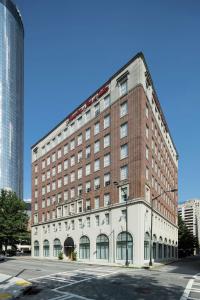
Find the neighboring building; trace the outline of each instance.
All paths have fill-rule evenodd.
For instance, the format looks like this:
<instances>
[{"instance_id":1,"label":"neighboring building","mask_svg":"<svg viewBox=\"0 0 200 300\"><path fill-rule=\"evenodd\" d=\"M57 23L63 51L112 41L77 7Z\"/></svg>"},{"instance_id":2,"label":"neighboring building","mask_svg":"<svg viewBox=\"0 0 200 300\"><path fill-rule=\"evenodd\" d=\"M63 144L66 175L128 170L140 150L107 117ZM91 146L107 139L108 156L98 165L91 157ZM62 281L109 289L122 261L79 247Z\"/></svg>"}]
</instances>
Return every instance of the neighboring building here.
<instances>
[{"instance_id":1,"label":"neighboring building","mask_svg":"<svg viewBox=\"0 0 200 300\"><path fill-rule=\"evenodd\" d=\"M4 188L16 192L18 196L22 199L23 193L23 88L24 52L24 31L21 17L15 5L9 0L0 0L0 189Z\"/></svg>"},{"instance_id":2,"label":"neighboring building","mask_svg":"<svg viewBox=\"0 0 200 300\"><path fill-rule=\"evenodd\" d=\"M199 243L200 245L200 199L192 199L178 205L178 211L180 215L184 221L190 231L194 236L198 238Z\"/></svg>"},{"instance_id":3,"label":"neighboring building","mask_svg":"<svg viewBox=\"0 0 200 300\"><path fill-rule=\"evenodd\" d=\"M140 266L148 262L149 258L151 207L151 199L164 191L177 187L177 178L178 156L152 82L143 54L139 53L124 66L77 108L32 147L32 255L36 257L56 258L61 249L64 253L64 257L70 260L75 250L80 261L100 263L124 263L126 256L126 242L127 242L129 263ZM153 228L153 254L155 261L164 260L176 257L176 252L178 236L177 221L177 195L168 193L154 201ZM126 241L126 203L128 212L128 237Z\"/></svg>"}]
</instances>

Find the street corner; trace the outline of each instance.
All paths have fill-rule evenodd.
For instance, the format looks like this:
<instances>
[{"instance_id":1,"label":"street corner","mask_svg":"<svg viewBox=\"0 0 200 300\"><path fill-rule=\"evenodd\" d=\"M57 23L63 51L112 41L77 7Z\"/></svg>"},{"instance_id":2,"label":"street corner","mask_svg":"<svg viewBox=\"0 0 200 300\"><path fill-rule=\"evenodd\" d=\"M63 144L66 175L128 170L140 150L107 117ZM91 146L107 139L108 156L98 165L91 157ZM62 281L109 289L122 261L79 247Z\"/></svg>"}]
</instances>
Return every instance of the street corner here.
<instances>
[{"instance_id":1,"label":"street corner","mask_svg":"<svg viewBox=\"0 0 200 300\"><path fill-rule=\"evenodd\" d=\"M0 300L8 300L13 298L13 295L10 293L0 293Z\"/></svg>"}]
</instances>

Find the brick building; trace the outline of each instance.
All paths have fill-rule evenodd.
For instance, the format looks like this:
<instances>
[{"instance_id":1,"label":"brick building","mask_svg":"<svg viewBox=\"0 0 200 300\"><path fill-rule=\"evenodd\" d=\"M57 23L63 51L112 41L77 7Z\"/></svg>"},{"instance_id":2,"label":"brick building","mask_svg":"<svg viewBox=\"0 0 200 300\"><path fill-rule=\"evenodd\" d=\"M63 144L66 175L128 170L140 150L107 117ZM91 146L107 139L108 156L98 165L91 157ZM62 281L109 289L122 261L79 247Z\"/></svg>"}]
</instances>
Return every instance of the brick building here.
<instances>
[{"instance_id":1,"label":"brick building","mask_svg":"<svg viewBox=\"0 0 200 300\"><path fill-rule=\"evenodd\" d=\"M56 258L61 250L65 259L70 259L76 251L78 260L82 261L100 263L125 263L127 248L129 263L140 266L149 261L151 212L151 199L167 190L177 187L178 156L159 102L152 81L143 53L138 53L85 101L32 147L32 256ZM173 193L165 193L153 202L153 256L156 261L169 259L176 256L177 238L177 195ZM126 238L126 227L128 233Z\"/></svg>"}]
</instances>

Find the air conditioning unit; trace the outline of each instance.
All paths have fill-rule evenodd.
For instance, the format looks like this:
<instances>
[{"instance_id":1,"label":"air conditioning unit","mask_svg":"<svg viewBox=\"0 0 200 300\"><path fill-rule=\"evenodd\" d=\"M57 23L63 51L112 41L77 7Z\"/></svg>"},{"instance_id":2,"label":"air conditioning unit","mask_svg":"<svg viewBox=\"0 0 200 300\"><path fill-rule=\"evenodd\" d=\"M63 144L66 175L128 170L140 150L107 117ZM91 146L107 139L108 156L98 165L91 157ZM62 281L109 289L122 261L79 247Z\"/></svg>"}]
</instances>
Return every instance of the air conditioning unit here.
<instances>
[{"instance_id":1,"label":"air conditioning unit","mask_svg":"<svg viewBox=\"0 0 200 300\"><path fill-rule=\"evenodd\" d=\"M87 190L85 191L90 192L91 190L91 188L87 188Z\"/></svg>"},{"instance_id":2,"label":"air conditioning unit","mask_svg":"<svg viewBox=\"0 0 200 300\"><path fill-rule=\"evenodd\" d=\"M82 212L82 207L79 207L79 212Z\"/></svg>"},{"instance_id":3,"label":"air conditioning unit","mask_svg":"<svg viewBox=\"0 0 200 300\"><path fill-rule=\"evenodd\" d=\"M82 161L82 158L81 158L77 161L80 162Z\"/></svg>"},{"instance_id":4,"label":"air conditioning unit","mask_svg":"<svg viewBox=\"0 0 200 300\"><path fill-rule=\"evenodd\" d=\"M100 189L100 185L96 185L95 187L95 191L96 190Z\"/></svg>"},{"instance_id":5,"label":"air conditioning unit","mask_svg":"<svg viewBox=\"0 0 200 300\"><path fill-rule=\"evenodd\" d=\"M110 185L110 181L106 181L105 184L106 186Z\"/></svg>"},{"instance_id":6,"label":"air conditioning unit","mask_svg":"<svg viewBox=\"0 0 200 300\"><path fill-rule=\"evenodd\" d=\"M87 210L91 210L91 206L87 206L86 209Z\"/></svg>"}]
</instances>

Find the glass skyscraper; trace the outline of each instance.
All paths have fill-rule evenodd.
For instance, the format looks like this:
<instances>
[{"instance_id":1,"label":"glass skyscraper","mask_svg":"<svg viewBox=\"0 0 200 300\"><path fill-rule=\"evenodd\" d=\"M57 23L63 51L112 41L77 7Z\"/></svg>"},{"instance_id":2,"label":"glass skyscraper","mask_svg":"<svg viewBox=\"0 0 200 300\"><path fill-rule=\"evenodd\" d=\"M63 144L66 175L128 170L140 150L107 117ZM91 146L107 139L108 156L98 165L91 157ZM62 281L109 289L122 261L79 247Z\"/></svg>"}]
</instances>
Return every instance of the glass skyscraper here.
<instances>
[{"instance_id":1,"label":"glass skyscraper","mask_svg":"<svg viewBox=\"0 0 200 300\"><path fill-rule=\"evenodd\" d=\"M23 106L24 64L24 32L22 20L19 12L14 4L9 0L0 0L0 189L4 188L16 192L18 196L22 198L23 194L23 110L24 110Z\"/></svg>"}]
</instances>

